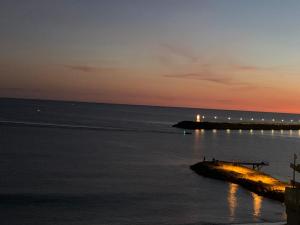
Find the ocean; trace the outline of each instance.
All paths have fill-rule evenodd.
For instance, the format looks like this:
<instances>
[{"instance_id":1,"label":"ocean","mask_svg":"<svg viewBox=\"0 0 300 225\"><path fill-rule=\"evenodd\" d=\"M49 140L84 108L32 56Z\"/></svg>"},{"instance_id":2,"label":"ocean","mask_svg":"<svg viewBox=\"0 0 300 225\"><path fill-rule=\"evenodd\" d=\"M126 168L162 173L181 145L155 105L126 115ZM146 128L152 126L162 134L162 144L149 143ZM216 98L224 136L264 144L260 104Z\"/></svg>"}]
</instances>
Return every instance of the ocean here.
<instances>
[{"instance_id":1,"label":"ocean","mask_svg":"<svg viewBox=\"0 0 300 225\"><path fill-rule=\"evenodd\" d=\"M289 166L294 153L299 153L300 135L298 131L212 131L204 130L192 131L192 135L184 135L183 130L171 127L176 123L183 120L194 120L197 113L203 116L206 121L215 120L222 121L229 120L249 119L270 121L274 119L294 123L299 121L300 115L219 110L161 107L32 100L4 99L0 100L0 203L1 225L51 224L62 225L194 225L221 224L241 224L245 223L278 222L286 220L285 208L282 203L259 196L237 185L222 181L201 177L190 170L189 166L202 160L204 156L208 160L213 158L221 160L267 161L271 164L262 171L288 182L293 174Z\"/></svg>"}]
</instances>

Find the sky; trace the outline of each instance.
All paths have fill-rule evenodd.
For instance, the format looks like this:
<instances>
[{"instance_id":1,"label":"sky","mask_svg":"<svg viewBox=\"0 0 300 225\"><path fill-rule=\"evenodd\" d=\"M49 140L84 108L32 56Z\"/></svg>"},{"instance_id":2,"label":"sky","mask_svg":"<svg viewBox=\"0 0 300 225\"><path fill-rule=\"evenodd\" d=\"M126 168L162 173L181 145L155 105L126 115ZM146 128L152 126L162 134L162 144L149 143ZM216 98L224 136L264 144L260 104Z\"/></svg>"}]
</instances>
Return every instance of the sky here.
<instances>
[{"instance_id":1,"label":"sky","mask_svg":"<svg viewBox=\"0 0 300 225\"><path fill-rule=\"evenodd\" d=\"M27 98L151 105L246 110L300 113L300 1L266 0L137 0L47 0L0 0L0 97Z\"/></svg>"}]
</instances>

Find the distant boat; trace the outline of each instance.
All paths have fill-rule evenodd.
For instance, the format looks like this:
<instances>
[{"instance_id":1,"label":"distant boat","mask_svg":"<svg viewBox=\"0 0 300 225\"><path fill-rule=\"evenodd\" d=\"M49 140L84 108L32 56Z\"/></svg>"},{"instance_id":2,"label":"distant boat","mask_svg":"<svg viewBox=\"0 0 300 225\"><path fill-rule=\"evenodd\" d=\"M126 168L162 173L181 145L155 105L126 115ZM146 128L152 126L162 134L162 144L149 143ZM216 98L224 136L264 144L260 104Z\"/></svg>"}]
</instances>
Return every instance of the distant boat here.
<instances>
[{"instance_id":1,"label":"distant boat","mask_svg":"<svg viewBox=\"0 0 300 225\"><path fill-rule=\"evenodd\" d=\"M184 130L183 134L186 135L192 134L192 132L188 132Z\"/></svg>"}]
</instances>

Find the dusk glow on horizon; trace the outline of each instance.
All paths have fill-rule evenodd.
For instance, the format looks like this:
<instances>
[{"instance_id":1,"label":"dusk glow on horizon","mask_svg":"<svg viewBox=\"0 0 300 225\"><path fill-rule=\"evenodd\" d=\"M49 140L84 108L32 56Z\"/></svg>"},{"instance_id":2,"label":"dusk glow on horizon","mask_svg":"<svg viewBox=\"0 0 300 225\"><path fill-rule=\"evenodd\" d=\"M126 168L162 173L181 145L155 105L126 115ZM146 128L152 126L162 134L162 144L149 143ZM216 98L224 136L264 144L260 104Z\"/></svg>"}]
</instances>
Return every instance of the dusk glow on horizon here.
<instances>
[{"instance_id":1,"label":"dusk glow on horizon","mask_svg":"<svg viewBox=\"0 0 300 225\"><path fill-rule=\"evenodd\" d=\"M208 0L148 0L72 1L62 0L46 1L30 0L26 1L4 0L0 2L0 49L0 97L29 98L98 102L223 109L300 113L300 87L300 31L298 26L300 5L300 1L260 0L247 1L231 0L226 1Z\"/></svg>"}]
</instances>

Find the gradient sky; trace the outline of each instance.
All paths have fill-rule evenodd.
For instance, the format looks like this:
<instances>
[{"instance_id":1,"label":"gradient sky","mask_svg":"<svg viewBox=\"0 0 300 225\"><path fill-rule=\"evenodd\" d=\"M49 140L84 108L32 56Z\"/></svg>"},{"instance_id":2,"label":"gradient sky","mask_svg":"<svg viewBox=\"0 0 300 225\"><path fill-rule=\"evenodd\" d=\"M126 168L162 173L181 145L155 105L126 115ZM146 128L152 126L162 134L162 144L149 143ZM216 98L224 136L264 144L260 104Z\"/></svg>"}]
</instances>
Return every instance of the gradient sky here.
<instances>
[{"instance_id":1,"label":"gradient sky","mask_svg":"<svg viewBox=\"0 0 300 225\"><path fill-rule=\"evenodd\" d=\"M271 111L300 113L300 1L266 0L206 0L109 0L105 1L95 0L28 0L24 1L14 0L0 0L0 97L14 97L136 104L251 110L260 111Z\"/></svg>"}]
</instances>

